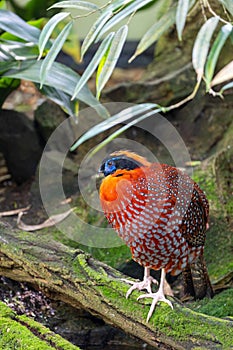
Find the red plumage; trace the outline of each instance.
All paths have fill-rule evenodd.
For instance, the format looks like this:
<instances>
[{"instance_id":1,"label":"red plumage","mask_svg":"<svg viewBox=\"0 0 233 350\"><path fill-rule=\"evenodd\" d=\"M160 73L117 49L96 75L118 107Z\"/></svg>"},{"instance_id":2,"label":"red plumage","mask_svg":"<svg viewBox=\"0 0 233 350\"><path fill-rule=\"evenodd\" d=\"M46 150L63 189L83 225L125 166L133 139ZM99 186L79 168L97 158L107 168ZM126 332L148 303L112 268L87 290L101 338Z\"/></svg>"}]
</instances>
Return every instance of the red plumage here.
<instances>
[{"instance_id":1,"label":"red plumage","mask_svg":"<svg viewBox=\"0 0 233 350\"><path fill-rule=\"evenodd\" d=\"M187 175L176 168L166 164L150 163L145 159L131 152L123 151L111 154L102 164L102 171L107 175L100 186L100 201L108 221L130 248L132 253L133 259L146 268L155 270L162 269L175 275L186 269L203 254L206 227L208 223L209 207L207 199L204 193L197 184Z\"/></svg>"}]
</instances>

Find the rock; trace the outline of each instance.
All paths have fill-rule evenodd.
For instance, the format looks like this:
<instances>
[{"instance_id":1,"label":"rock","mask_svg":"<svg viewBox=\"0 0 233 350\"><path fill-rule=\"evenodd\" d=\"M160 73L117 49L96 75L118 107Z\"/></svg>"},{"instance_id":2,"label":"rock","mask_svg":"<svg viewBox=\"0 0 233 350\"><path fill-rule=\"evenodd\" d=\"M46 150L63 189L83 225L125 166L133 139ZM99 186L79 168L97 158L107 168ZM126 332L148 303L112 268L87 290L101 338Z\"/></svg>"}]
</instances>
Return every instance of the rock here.
<instances>
[{"instance_id":1,"label":"rock","mask_svg":"<svg viewBox=\"0 0 233 350\"><path fill-rule=\"evenodd\" d=\"M3 154L9 171L16 182L20 184L31 178L35 173L39 161L42 153L42 148L40 144L38 136L34 128L34 124L25 114L11 110L6 110L2 109L0 112L0 121L1 125L0 132L0 150Z\"/></svg>"}]
</instances>

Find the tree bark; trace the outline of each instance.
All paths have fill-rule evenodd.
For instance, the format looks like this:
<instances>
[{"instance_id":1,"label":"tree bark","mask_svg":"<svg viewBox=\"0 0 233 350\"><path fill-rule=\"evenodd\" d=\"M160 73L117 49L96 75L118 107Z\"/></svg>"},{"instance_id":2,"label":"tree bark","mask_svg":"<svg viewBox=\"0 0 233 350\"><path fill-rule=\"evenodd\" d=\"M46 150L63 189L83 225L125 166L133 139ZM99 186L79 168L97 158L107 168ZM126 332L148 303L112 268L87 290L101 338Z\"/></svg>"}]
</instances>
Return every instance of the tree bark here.
<instances>
[{"instance_id":1,"label":"tree bark","mask_svg":"<svg viewBox=\"0 0 233 350\"><path fill-rule=\"evenodd\" d=\"M49 235L34 233L16 232L2 226L1 231L0 258L0 274L18 281L28 282L41 290L49 297L61 300L77 308L82 308L99 317L108 323L115 326L157 348L164 349L194 349L198 346L210 349L224 348L233 343L233 334L232 321L219 319L194 312L180 304L177 300L173 300L174 310L163 304L159 305L150 322L146 323L146 316L149 310L150 300L141 303L136 300L138 293L134 292L127 301L124 296L128 288L127 284L121 280L124 276L112 268L94 259L89 255L79 250L73 250L57 242L50 240Z\"/></svg>"}]
</instances>

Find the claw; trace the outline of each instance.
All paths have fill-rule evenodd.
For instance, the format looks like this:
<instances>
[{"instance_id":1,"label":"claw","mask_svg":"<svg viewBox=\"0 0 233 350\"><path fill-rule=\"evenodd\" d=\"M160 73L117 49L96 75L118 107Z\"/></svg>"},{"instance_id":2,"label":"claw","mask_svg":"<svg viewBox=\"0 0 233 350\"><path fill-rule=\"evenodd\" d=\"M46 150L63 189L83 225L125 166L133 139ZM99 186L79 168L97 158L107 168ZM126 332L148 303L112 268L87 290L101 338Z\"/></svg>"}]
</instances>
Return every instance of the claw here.
<instances>
[{"instance_id":1,"label":"claw","mask_svg":"<svg viewBox=\"0 0 233 350\"><path fill-rule=\"evenodd\" d=\"M151 317L158 302L161 301L167 303L173 310L173 306L171 302L167 299L165 297L162 290L157 291L159 292L153 293L144 294L138 297L137 300L139 300L145 298L152 298L153 300L150 309L148 313L146 322L149 322L149 320Z\"/></svg>"},{"instance_id":2,"label":"claw","mask_svg":"<svg viewBox=\"0 0 233 350\"><path fill-rule=\"evenodd\" d=\"M132 282L134 281L126 280L124 278L124 281L132 285L129 289L126 294L126 300L132 292L137 289L140 291L144 289L146 289L149 294L152 294L151 284L154 283L154 284L158 284L158 281L151 276L150 275L150 270L147 266L145 269L143 281L139 282Z\"/></svg>"}]
</instances>

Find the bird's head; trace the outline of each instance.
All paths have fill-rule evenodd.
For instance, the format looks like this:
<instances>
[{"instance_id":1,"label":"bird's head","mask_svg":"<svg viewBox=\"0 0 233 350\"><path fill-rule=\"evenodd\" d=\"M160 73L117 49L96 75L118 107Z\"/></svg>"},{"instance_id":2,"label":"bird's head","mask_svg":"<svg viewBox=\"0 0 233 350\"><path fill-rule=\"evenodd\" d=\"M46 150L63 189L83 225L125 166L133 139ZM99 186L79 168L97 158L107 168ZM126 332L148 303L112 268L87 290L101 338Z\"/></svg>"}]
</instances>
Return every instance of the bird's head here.
<instances>
[{"instance_id":1,"label":"bird's head","mask_svg":"<svg viewBox=\"0 0 233 350\"><path fill-rule=\"evenodd\" d=\"M106 176L115 173L116 170L121 169L128 170L132 170L137 168L146 166L150 166L151 163L147 161L144 157L140 156L133 152L127 151L119 151L111 154L103 160L103 161L99 169L99 172L103 173L105 177Z\"/></svg>"}]
</instances>

